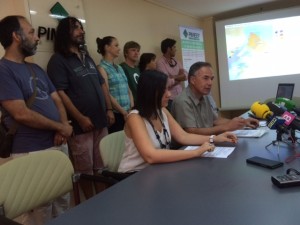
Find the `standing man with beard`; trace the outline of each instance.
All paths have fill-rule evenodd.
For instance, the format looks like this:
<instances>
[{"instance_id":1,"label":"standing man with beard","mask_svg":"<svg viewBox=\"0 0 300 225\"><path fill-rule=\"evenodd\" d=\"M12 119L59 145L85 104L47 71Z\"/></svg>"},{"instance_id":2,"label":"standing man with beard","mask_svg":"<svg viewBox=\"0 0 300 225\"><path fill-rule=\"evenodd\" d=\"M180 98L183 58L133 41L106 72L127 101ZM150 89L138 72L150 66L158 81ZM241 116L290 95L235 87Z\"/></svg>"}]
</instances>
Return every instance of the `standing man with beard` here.
<instances>
[{"instance_id":1,"label":"standing man with beard","mask_svg":"<svg viewBox=\"0 0 300 225\"><path fill-rule=\"evenodd\" d=\"M85 47L85 33L82 25L79 20L73 17L67 17L60 21L56 31L56 36L54 44L54 50L55 54L51 57L47 67L48 73L56 88L66 108L74 129L74 135L70 138L68 143L73 164L76 172L82 173L91 174L103 167L103 163L99 151L99 144L102 138L108 134L107 126L114 123L114 117L108 89L92 58L89 55ZM93 197L93 183L90 181L82 181L80 184L86 198ZM97 192L104 188L98 185L95 187Z\"/></svg>"},{"instance_id":2,"label":"standing man with beard","mask_svg":"<svg viewBox=\"0 0 300 225\"><path fill-rule=\"evenodd\" d=\"M21 16L7 16L0 21L0 41L5 50L5 54L0 61L0 97L1 111L4 116L3 124L9 129L16 121L18 124L18 128L14 138L12 150L12 159L31 152L49 149L58 150L62 150L61 145L65 143L72 133L72 128L69 124L67 118L66 113L61 100L49 78L42 68L35 64L26 62L24 58L35 55L39 39L35 33L35 31L25 17ZM44 224L47 219L51 218L51 205L50 204L40 207L22 215L18 221L26 225ZM37 93L30 108L26 106L26 101L32 96L35 89ZM68 201L64 201L64 207L63 211L68 208Z\"/></svg>"}]
</instances>

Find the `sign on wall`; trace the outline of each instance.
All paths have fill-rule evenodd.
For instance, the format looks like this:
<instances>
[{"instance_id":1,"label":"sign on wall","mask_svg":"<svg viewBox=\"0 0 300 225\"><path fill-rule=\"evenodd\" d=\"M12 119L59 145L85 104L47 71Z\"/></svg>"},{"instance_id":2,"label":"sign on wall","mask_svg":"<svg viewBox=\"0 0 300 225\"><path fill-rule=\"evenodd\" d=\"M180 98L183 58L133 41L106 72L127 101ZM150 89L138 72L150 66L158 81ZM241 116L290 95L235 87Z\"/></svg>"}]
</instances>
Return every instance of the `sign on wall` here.
<instances>
[{"instance_id":1,"label":"sign on wall","mask_svg":"<svg viewBox=\"0 0 300 225\"><path fill-rule=\"evenodd\" d=\"M190 66L194 63L198 61L205 61L204 41L203 38L203 31L202 29L189 27L179 26L180 32L181 44L182 52L183 66L186 71L189 71Z\"/></svg>"}]
</instances>

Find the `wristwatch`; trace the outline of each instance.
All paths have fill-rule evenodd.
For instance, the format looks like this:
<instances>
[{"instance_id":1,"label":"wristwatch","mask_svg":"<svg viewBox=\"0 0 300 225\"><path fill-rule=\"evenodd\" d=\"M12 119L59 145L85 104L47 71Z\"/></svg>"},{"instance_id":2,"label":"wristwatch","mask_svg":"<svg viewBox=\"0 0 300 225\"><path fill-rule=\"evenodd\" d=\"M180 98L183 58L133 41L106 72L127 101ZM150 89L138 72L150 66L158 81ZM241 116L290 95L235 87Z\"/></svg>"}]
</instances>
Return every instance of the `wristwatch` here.
<instances>
[{"instance_id":1,"label":"wristwatch","mask_svg":"<svg viewBox=\"0 0 300 225\"><path fill-rule=\"evenodd\" d=\"M211 144L214 143L214 136L216 135L212 135L209 137L209 141Z\"/></svg>"}]
</instances>

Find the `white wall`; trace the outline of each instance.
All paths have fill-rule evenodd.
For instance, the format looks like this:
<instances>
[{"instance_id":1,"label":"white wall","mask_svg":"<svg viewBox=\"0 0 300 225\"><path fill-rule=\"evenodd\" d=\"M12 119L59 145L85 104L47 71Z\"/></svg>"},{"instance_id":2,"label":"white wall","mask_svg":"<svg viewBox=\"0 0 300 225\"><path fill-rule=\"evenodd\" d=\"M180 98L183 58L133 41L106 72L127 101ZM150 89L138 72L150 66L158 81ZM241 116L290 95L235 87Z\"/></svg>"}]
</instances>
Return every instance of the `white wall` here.
<instances>
[{"instance_id":1,"label":"white wall","mask_svg":"<svg viewBox=\"0 0 300 225\"><path fill-rule=\"evenodd\" d=\"M85 15L87 21L86 32L86 37L89 50L92 56L98 64L101 57L97 52L96 37L102 37L110 35L117 38L122 49L125 42L132 40L137 41L142 47L141 52L153 52L160 56L160 42L164 39L168 37L175 39L180 45L179 34L179 26L182 25L195 27L199 27L200 23L197 19L166 9L142 0L83 0ZM178 56L182 55L180 51L178 51ZM122 61L124 57L122 57L117 61ZM177 50L181 50L179 44Z\"/></svg>"}]
</instances>

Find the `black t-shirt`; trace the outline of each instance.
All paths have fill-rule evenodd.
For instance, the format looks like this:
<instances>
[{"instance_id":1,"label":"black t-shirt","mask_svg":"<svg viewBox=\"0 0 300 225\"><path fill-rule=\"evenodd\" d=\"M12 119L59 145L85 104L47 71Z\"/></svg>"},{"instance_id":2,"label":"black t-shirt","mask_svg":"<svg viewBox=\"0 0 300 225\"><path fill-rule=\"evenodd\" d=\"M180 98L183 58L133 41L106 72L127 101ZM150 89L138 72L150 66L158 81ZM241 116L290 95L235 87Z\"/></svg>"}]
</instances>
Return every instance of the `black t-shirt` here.
<instances>
[{"instance_id":1,"label":"black t-shirt","mask_svg":"<svg viewBox=\"0 0 300 225\"><path fill-rule=\"evenodd\" d=\"M103 94L102 85L105 81L98 71L94 62L90 56L86 54L84 62L81 61L76 54L70 54L69 56L65 57L57 53L55 53L50 60L47 67L47 71L53 83L57 90L64 90L76 108L84 115L90 118L96 129L100 129L107 126L106 112L105 99ZM69 115L75 134L80 134L84 133L76 120Z\"/></svg>"}]
</instances>

